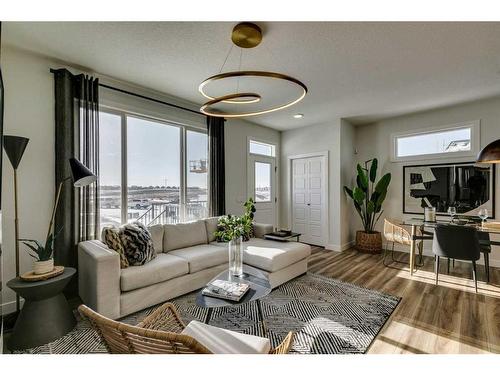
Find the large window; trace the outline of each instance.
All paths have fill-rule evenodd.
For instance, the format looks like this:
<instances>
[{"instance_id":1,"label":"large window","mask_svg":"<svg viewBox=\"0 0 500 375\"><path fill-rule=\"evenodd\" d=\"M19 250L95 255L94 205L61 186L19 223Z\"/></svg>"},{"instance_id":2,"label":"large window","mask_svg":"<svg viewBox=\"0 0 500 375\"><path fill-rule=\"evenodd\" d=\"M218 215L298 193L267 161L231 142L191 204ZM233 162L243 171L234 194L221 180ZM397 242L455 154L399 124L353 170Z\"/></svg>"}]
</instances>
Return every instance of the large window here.
<instances>
[{"instance_id":1,"label":"large window","mask_svg":"<svg viewBox=\"0 0 500 375\"><path fill-rule=\"evenodd\" d=\"M417 131L395 134L392 135L393 157L393 161L414 160L419 160L439 158L449 154L455 157L460 156L469 156L474 155L478 152L479 136L479 121L464 124L460 124L442 129Z\"/></svg>"},{"instance_id":2,"label":"large window","mask_svg":"<svg viewBox=\"0 0 500 375\"><path fill-rule=\"evenodd\" d=\"M207 217L207 134L200 130L192 130L180 125L122 113L100 112L100 171L99 175L101 192L101 227L111 224L118 224L137 220L147 225L182 222Z\"/></svg>"},{"instance_id":3,"label":"large window","mask_svg":"<svg viewBox=\"0 0 500 375\"><path fill-rule=\"evenodd\" d=\"M208 141L207 134L188 130L186 133L186 153L187 157L186 170L186 179L187 183L186 194L186 219L191 220L208 216L208 211L207 202L208 198L207 193L208 153Z\"/></svg>"},{"instance_id":4,"label":"large window","mask_svg":"<svg viewBox=\"0 0 500 375\"><path fill-rule=\"evenodd\" d=\"M122 194L121 153L122 149L121 144L121 128L122 120L121 115L102 112L100 113L99 126L99 172L100 196L100 210L101 214L100 221L101 226L118 225L122 222Z\"/></svg>"}]
</instances>

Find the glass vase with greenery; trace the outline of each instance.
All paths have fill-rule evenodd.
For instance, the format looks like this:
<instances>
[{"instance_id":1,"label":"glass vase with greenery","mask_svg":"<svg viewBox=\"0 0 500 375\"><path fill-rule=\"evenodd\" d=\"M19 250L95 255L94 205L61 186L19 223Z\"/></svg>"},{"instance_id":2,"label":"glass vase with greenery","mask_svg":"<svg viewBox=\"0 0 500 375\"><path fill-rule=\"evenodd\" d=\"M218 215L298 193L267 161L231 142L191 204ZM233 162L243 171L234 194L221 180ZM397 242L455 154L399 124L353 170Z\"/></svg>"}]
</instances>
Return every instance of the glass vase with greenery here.
<instances>
[{"instance_id":1,"label":"glass vase with greenery","mask_svg":"<svg viewBox=\"0 0 500 375\"><path fill-rule=\"evenodd\" d=\"M242 216L230 215L222 216L218 221L217 230L214 234L218 242L228 242L237 238L242 237L243 241L248 241L251 237L253 233L253 224L254 214L256 211L254 202L252 198L250 198L244 203L245 211Z\"/></svg>"}]
</instances>

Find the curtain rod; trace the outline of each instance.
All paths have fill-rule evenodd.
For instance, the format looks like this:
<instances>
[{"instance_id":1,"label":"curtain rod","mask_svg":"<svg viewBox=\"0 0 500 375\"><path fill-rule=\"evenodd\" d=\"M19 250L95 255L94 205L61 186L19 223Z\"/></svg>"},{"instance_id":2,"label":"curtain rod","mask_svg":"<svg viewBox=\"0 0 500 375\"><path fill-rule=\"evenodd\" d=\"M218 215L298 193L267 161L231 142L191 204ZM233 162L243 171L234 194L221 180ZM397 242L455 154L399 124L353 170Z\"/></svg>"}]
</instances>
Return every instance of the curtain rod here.
<instances>
[{"instance_id":1,"label":"curtain rod","mask_svg":"<svg viewBox=\"0 0 500 375\"><path fill-rule=\"evenodd\" d=\"M200 112L187 108L174 104L170 103L157 99L146 96L115 87L106 84L100 83L99 82L99 86L122 93L140 98L169 106L186 111L206 117L205 115Z\"/></svg>"},{"instance_id":2,"label":"curtain rod","mask_svg":"<svg viewBox=\"0 0 500 375\"><path fill-rule=\"evenodd\" d=\"M174 104L170 103L143 95L132 92L105 84L99 82L99 86L112 90L123 93L128 95L133 96L165 105L193 113L199 115L206 117L203 113L187 108ZM51 67L50 71L51 73L55 73L60 69L52 69Z\"/></svg>"}]
</instances>

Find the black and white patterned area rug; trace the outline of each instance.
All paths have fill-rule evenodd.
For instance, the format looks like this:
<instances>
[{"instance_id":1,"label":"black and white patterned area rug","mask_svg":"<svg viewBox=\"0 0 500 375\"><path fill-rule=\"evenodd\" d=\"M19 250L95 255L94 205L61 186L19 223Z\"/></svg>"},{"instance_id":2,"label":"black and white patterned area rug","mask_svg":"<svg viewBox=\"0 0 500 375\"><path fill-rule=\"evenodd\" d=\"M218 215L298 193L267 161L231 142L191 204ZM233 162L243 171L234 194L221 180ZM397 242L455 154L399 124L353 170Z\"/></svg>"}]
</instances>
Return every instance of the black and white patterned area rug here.
<instances>
[{"instance_id":1,"label":"black and white patterned area rug","mask_svg":"<svg viewBox=\"0 0 500 375\"><path fill-rule=\"evenodd\" d=\"M273 290L270 294L261 300L263 313L272 347L277 346L290 330L296 333L291 353L310 354L354 354L365 353L369 346L399 303L400 298L319 275L309 273L286 283ZM24 351L21 353L45 353L64 354L87 353L106 353L105 348L87 321L79 319L77 325L73 331L52 343ZM252 302L243 305L213 309L210 324L219 327L253 335L266 336L262 324L259 320L256 302ZM172 300L186 323L194 319L203 321L208 311L195 305L196 292ZM156 308L152 307L124 318L123 322L135 325Z\"/></svg>"}]
</instances>

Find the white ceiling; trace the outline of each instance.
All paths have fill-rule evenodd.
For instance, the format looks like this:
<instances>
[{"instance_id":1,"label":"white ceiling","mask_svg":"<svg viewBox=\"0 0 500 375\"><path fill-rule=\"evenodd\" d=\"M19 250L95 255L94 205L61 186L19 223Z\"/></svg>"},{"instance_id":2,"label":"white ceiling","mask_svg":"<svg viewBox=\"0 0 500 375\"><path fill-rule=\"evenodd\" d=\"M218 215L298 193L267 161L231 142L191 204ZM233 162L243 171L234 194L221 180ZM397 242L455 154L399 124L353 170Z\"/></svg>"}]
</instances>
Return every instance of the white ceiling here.
<instances>
[{"instance_id":1,"label":"white ceiling","mask_svg":"<svg viewBox=\"0 0 500 375\"><path fill-rule=\"evenodd\" d=\"M380 118L443 106L500 94L500 23L387 23L325 22L317 23L295 22L259 22L264 32L263 42L257 48L243 51L242 69L275 71L291 75L303 81L309 87L309 93L301 103L282 111L248 119L254 122L281 130L322 123L338 117L351 118L354 123L366 123ZM202 80L218 72L231 45L230 33L234 23L216 22L140 22L136 23L96 22L83 23L59 22L32 23L28 22L4 22L3 42L88 68L103 74L170 94L200 104L205 101L196 88ZM224 71L238 69L239 51L233 50ZM291 118L294 113L304 113L305 117L299 120ZM274 90L270 87L260 94L272 94Z\"/></svg>"}]
</instances>

